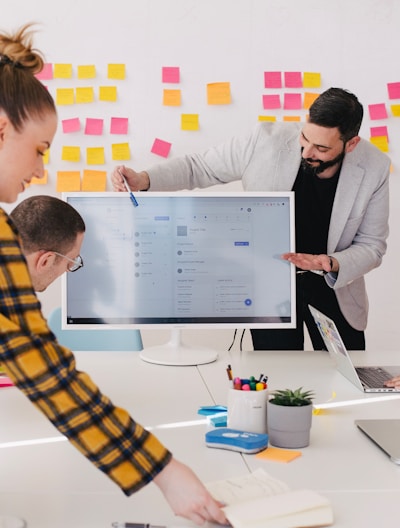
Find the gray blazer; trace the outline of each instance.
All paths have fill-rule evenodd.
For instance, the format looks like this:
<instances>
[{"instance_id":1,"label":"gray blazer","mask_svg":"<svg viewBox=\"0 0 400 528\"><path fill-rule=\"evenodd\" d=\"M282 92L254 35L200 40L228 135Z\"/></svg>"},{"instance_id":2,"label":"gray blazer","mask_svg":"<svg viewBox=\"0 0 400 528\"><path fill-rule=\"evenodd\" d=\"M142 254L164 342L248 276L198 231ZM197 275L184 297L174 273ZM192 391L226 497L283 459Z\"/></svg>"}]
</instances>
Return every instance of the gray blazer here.
<instances>
[{"instance_id":1,"label":"gray blazer","mask_svg":"<svg viewBox=\"0 0 400 528\"><path fill-rule=\"evenodd\" d=\"M338 260L340 267L339 275L329 274L324 277L328 285L334 289L341 311L351 326L359 330L366 329L368 314L368 299L365 286L364 274L379 266L386 251L386 242L388 235L390 159L368 141L362 139L354 150L346 155L342 167L333 206L327 243L328 253ZM301 155L299 136L303 125L299 123L276 123L262 122L248 136L234 137L222 145L208 149L202 154L187 155L167 161L148 170L151 191L159 191L202 188L217 184L241 180L245 191L287 191L292 189L300 165Z\"/></svg>"}]
</instances>

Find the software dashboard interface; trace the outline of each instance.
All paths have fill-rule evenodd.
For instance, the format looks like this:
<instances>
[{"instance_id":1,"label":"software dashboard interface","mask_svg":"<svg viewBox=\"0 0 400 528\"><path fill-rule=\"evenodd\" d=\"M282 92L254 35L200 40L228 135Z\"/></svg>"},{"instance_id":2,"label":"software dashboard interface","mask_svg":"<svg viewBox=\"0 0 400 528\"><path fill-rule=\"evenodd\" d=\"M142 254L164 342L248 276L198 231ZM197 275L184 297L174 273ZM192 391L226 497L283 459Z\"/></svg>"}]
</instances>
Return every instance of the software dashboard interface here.
<instances>
[{"instance_id":1,"label":"software dashboard interface","mask_svg":"<svg viewBox=\"0 0 400 528\"><path fill-rule=\"evenodd\" d=\"M63 274L63 326L111 325L178 324L214 324L269 327L293 327L295 323L295 277L293 266L281 258L282 253L294 250L293 193L152 193L136 194L138 206L134 206L127 193L65 193L62 197L80 213L87 226L81 253L85 265L78 272Z\"/></svg>"}]
</instances>

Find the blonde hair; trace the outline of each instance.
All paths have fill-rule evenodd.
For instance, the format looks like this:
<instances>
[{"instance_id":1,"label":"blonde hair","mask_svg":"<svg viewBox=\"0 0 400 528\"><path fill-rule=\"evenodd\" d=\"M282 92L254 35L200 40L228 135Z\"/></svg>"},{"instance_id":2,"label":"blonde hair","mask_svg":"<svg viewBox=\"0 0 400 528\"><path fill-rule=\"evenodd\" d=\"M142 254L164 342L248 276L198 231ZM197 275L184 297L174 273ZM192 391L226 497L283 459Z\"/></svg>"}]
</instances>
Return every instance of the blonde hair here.
<instances>
[{"instance_id":1,"label":"blonde hair","mask_svg":"<svg viewBox=\"0 0 400 528\"><path fill-rule=\"evenodd\" d=\"M45 116L49 112L57 113L54 101L47 88L34 76L44 68L44 58L41 52L32 47L33 35L32 24L26 24L12 34L0 33L0 109L4 111L15 128L20 131L28 118Z\"/></svg>"}]
</instances>

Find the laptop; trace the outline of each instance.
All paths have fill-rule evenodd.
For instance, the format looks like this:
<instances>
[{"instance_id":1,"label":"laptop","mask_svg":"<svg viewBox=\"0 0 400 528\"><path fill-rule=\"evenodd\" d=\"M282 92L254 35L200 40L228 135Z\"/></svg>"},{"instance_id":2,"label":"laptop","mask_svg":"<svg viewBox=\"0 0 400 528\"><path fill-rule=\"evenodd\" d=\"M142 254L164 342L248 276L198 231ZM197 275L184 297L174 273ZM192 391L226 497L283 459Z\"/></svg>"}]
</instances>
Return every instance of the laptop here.
<instances>
[{"instance_id":1,"label":"laptop","mask_svg":"<svg viewBox=\"0 0 400 528\"><path fill-rule=\"evenodd\" d=\"M355 420L355 425L377 445L381 449L387 454L394 463L400 464L400 419L361 419L359 420Z\"/></svg>"},{"instance_id":2,"label":"laptop","mask_svg":"<svg viewBox=\"0 0 400 528\"><path fill-rule=\"evenodd\" d=\"M397 392L399 389L384 386L383 382L400 374L400 366L354 366L347 350L333 320L309 304L309 307L329 353L335 364L337 370L363 392L382 392L386 393L393 392Z\"/></svg>"}]
</instances>

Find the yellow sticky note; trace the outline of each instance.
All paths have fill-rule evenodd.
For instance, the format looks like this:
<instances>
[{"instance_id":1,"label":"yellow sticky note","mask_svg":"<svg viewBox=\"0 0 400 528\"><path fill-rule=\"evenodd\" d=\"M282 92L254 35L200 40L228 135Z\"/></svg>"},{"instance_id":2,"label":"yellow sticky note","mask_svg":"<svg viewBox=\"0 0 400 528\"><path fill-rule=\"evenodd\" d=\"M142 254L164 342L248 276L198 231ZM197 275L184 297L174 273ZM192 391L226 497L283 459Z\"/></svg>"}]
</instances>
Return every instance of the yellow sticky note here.
<instances>
[{"instance_id":1,"label":"yellow sticky note","mask_svg":"<svg viewBox=\"0 0 400 528\"><path fill-rule=\"evenodd\" d=\"M82 191L89 191L102 192L106 190L107 175L106 171L87 170L87 169L83 171L82 184Z\"/></svg>"},{"instance_id":2,"label":"yellow sticky note","mask_svg":"<svg viewBox=\"0 0 400 528\"><path fill-rule=\"evenodd\" d=\"M72 76L72 64L59 64L55 63L53 69L53 78L71 78Z\"/></svg>"},{"instance_id":3,"label":"yellow sticky note","mask_svg":"<svg viewBox=\"0 0 400 528\"><path fill-rule=\"evenodd\" d=\"M95 78L96 76L96 69L94 65L78 65L77 69L78 79L86 79Z\"/></svg>"},{"instance_id":4,"label":"yellow sticky note","mask_svg":"<svg viewBox=\"0 0 400 528\"><path fill-rule=\"evenodd\" d=\"M58 171L57 174L56 192L75 192L80 191L80 171Z\"/></svg>"},{"instance_id":5,"label":"yellow sticky note","mask_svg":"<svg viewBox=\"0 0 400 528\"><path fill-rule=\"evenodd\" d=\"M391 105L391 110L394 117L400 117L400 104L394 104L396 105Z\"/></svg>"},{"instance_id":6,"label":"yellow sticky note","mask_svg":"<svg viewBox=\"0 0 400 528\"><path fill-rule=\"evenodd\" d=\"M207 101L209 105L214 105L229 104L231 103L230 82L219 82L217 83L209 83L207 86Z\"/></svg>"},{"instance_id":7,"label":"yellow sticky note","mask_svg":"<svg viewBox=\"0 0 400 528\"><path fill-rule=\"evenodd\" d=\"M76 146L63 146L62 149L62 155L61 157L63 161L75 162L79 162L80 160L80 147Z\"/></svg>"},{"instance_id":8,"label":"yellow sticky note","mask_svg":"<svg viewBox=\"0 0 400 528\"><path fill-rule=\"evenodd\" d=\"M287 121L288 122L293 121L297 121L295 122L301 121L301 117L299 116L283 116L283 121Z\"/></svg>"},{"instance_id":9,"label":"yellow sticky note","mask_svg":"<svg viewBox=\"0 0 400 528\"><path fill-rule=\"evenodd\" d=\"M197 114L182 114L181 117L181 129L183 130L192 131L199 130L199 115Z\"/></svg>"},{"instance_id":10,"label":"yellow sticky note","mask_svg":"<svg viewBox=\"0 0 400 528\"><path fill-rule=\"evenodd\" d=\"M291 450L281 449L270 446L266 449L256 454L255 457L261 459L287 463L301 456L302 455L301 451L294 450L290 449Z\"/></svg>"},{"instance_id":11,"label":"yellow sticky note","mask_svg":"<svg viewBox=\"0 0 400 528\"><path fill-rule=\"evenodd\" d=\"M168 106L180 106L181 104L181 90L177 89L164 89L163 94L163 105Z\"/></svg>"},{"instance_id":12,"label":"yellow sticky note","mask_svg":"<svg viewBox=\"0 0 400 528\"><path fill-rule=\"evenodd\" d=\"M304 72L303 75L303 87L306 88L319 88L321 85L321 75L320 73L310 72Z\"/></svg>"},{"instance_id":13,"label":"yellow sticky note","mask_svg":"<svg viewBox=\"0 0 400 528\"><path fill-rule=\"evenodd\" d=\"M74 104L74 89L72 88L58 88L56 91L56 104L59 105L69 105Z\"/></svg>"},{"instance_id":14,"label":"yellow sticky note","mask_svg":"<svg viewBox=\"0 0 400 528\"><path fill-rule=\"evenodd\" d=\"M276 116L265 116L259 115L258 117L258 121L266 121L275 122L276 120Z\"/></svg>"},{"instance_id":15,"label":"yellow sticky note","mask_svg":"<svg viewBox=\"0 0 400 528\"><path fill-rule=\"evenodd\" d=\"M86 156L87 164L92 165L103 165L105 162L105 157L104 148L102 147L88 147L86 150Z\"/></svg>"},{"instance_id":16,"label":"yellow sticky note","mask_svg":"<svg viewBox=\"0 0 400 528\"><path fill-rule=\"evenodd\" d=\"M77 87L76 90L76 103L90 103L94 101L94 92L93 87Z\"/></svg>"},{"instance_id":17,"label":"yellow sticky note","mask_svg":"<svg viewBox=\"0 0 400 528\"><path fill-rule=\"evenodd\" d=\"M113 79L124 80L126 75L125 68L125 64L108 64L108 73L107 75L109 79Z\"/></svg>"},{"instance_id":18,"label":"yellow sticky note","mask_svg":"<svg viewBox=\"0 0 400 528\"><path fill-rule=\"evenodd\" d=\"M33 177L31 181L31 184L34 185L44 185L48 183L48 172L46 169L42 178Z\"/></svg>"},{"instance_id":19,"label":"yellow sticky note","mask_svg":"<svg viewBox=\"0 0 400 528\"><path fill-rule=\"evenodd\" d=\"M379 149L384 152L388 152L389 151L388 138L385 136L376 136L370 138L370 142L376 146Z\"/></svg>"},{"instance_id":20,"label":"yellow sticky note","mask_svg":"<svg viewBox=\"0 0 400 528\"><path fill-rule=\"evenodd\" d=\"M49 163L50 149L47 149L44 154L43 158L43 162L44 164L48 164Z\"/></svg>"},{"instance_id":21,"label":"yellow sticky note","mask_svg":"<svg viewBox=\"0 0 400 528\"><path fill-rule=\"evenodd\" d=\"M100 86L99 89L99 100L102 101L115 102L117 99L117 88L114 86Z\"/></svg>"},{"instance_id":22,"label":"yellow sticky note","mask_svg":"<svg viewBox=\"0 0 400 528\"><path fill-rule=\"evenodd\" d=\"M131 159L129 143L121 143L117 144L112 144L111 148L112 152L112 160L115 161L124 161L129 160Z\"/></svg>"},{"instance_id":23,"label":"yellow sticky note","mask_svg":"<svg viewBox=\"0 0 400 528\"><path fill-rule=\"evenodd\" d=\"M317 99L320 94L316 93L305 92L304 94L304 98L303 105L304 109L309 109L313 102Z\"/></svg>"}]
</instances>

